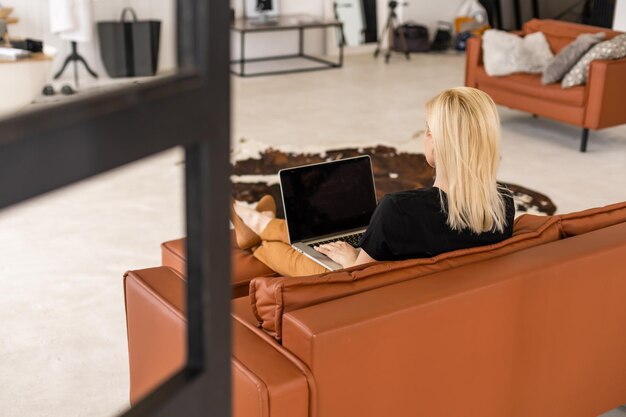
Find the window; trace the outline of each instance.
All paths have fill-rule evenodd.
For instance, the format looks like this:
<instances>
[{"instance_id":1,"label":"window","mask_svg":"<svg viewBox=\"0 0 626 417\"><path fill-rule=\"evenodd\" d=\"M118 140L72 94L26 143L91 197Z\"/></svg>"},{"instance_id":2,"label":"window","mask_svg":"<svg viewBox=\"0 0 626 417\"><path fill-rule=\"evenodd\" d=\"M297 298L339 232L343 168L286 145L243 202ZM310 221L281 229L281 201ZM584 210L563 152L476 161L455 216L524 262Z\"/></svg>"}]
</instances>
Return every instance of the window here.
<instances>
[{"instance_id":1,"label":"window","mask_svg":"<svg viewBox=\"0 0 626 417\"><path fill-rule=\"evenodd\" d=\"M186 367L129 411L128 416L186 415L190 417L203 415L225 416L230 414L230 251L228 244L215 245L210 242L229 241L228 219L230 108L229 52L229 8L227 2L212 0L179 0L177 6L179 70L174 74L154 81L104 93L52 107L26 112L0 122L0 210L31 198L176 146L185 147L186 212L188 247L188 359Z\"/></svg>"}]
</instances>

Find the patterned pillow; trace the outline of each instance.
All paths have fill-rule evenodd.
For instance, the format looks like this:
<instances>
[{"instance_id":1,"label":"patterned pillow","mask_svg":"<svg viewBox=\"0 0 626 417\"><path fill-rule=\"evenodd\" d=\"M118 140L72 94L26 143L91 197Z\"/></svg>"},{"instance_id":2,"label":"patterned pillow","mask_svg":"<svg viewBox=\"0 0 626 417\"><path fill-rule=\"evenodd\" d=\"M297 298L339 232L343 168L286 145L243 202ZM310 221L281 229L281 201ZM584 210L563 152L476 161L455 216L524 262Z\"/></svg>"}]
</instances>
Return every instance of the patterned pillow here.
<instances>
[{"instance_id":1,"label":"patterned pillow","mask_svg":"<svg viewBox=\"0 0 626 417\"><path fill-rule=\"evenodd\" d=\"M561 84L563 88L568 88L586 83L587 81L590 63L594 60L620 59L626 56L626 34L622 34L611 39L597 44L582 57L564 77Z\"/></svg>"},{"instance_id":2,"label":"patterned pillow","mask_svg":"<svg viewBox=\"0 0 626 417\"><path fill-rule=\"evenodd\" d=\"M580 35L571 43L562 49L555 57L551 64L546 67L543 73L541 81L544 85L560 81L566 74L590 48L605 38L605 32L601 32L593 34L586 33Z\"/></svg>"}]
</instances>

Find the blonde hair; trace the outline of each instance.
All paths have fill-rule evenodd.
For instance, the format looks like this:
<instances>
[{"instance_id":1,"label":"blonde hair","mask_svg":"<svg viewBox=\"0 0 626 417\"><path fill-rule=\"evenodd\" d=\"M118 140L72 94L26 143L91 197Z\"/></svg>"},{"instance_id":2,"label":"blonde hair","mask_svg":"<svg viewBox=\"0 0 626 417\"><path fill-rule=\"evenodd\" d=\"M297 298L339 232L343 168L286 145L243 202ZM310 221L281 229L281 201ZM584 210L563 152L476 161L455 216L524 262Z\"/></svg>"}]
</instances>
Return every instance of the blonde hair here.
<instances>
[{"instance_id":1,"label":"blonde hair","mask_svg":"<svg viewBox=\"0 0 626 417\"><path fill-rule=\"evenodd\" d=\"M488 231L496 231L503 232L506 222L505 204L496 180L496 174L500 158L500 121L494 101L485 93L472 87L459 87L444 91L427 102L427 122L432 135L436 174L447 184L447 210L441 190L440 195L443 209L447 211L447 223L452 230L468 229L477 234Z\"/></svg>"}]
</instances>

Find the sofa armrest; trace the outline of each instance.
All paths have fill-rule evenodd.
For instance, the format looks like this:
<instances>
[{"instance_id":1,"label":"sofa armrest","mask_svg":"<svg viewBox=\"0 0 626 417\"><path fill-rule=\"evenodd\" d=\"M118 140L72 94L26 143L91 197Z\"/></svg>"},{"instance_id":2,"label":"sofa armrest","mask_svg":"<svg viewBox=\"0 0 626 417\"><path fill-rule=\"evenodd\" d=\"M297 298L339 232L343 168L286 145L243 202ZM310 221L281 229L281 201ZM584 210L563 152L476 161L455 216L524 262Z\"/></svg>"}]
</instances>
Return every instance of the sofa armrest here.
<instances>
[{"instance_id":1,"label":"sofa armrest","mask_svg":"<svg viewBox=\"0 0 626 417\"><path fill-rule=\"evenodd\" d=\"M186 336L185 302L185 292L186 284L182 275L167 267L152 268L127 272L124 276L124 284L130 376L130 401L133 405L183 367L186 360L185 340Z\"/></svg>"},{"instance_id":2,"label":"sofa armrest","mask_svg":"<svg viewBox=\"0 0 626 417\"><path fill-rule=\"evenodd\" d=\"M614 126L626 123L626 113L623 108L624 97L626 97L626 58L618 60L606 61L607 60L592 61L590 65L587 89L587 103L585 117L584 127L593 129L597 129Z\"/></svg>"},{"instance_id":3,"label":"sofa armrest","mask_svg":"<svg viewBox=\"0 0 626 417\"><path fill-rule=\"evenodd\" d=\"M282 349L276 342L260 334L258 329L250 327L233 318L232 335L233 339L232 354L232 383L233 391L232 395L233 417L310 417L310 396L309 377L287 357L283 354Z\"/></svg>"},{"instance_id":4,"label":"sofa armrest","mask_svg":"<svg viewBox=\"0 0 626 417\"><path fill-rule=\"evenodd\" d=\"M467 40L466 49L465 81L465 86L472 87L477 87L476 74L477 67L483 65L482 58L482 38L478 37L472 37Z\"/></svg>"},{"instance_id":5,"label":"sofa armrest","mask_svg":"<svg viewBox=\"0 0 626 417\"><path fill-rule=\"evenodd\" d=\"M185 365L187 323L184 306L186 283L184 277L169 266L152 268L127 272L124 277L130 373L130 400L133 405ZM285 354L283 349L258 329L238 317L232 319L232 397L234 417L308 417L313 406L309 398L314 390L312 379L300 362ZM246 297L237 302L249 308Z\"/></svg>"},{"instance_id":6,"label":"sofa armrest","mask_svg":"<svg viewBox=\"0 0 626 417\"><path fill-rule=\"evenodd\" d=\"M276 274L275 272L254 257L250 251L240 249L235 242L234 231L231 234L231 268L232 298L236 298L244 296L248 294L249 285L252 278L264 276L271 276ZM161 244L162 254L162 265L173 269L183 276L186 275L186 239L182 238L164 242Z\"/></svg>"}]
</instances>

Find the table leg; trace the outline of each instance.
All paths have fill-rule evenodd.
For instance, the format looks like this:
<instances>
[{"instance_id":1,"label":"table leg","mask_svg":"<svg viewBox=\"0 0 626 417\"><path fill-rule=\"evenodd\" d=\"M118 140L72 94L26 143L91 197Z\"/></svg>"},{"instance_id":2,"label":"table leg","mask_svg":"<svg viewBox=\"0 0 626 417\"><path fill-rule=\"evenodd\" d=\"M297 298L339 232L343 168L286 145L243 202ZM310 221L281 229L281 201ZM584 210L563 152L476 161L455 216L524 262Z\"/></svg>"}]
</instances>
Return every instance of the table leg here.
<instances>
[{"instance_id":1,"label":"table leg","mask_svg":"<svg viewBox=\"0 0 626 417\"><path fill-rule=\"evenodd\" d=\"M304 52L304 29L305 28L301 27L299 29L299 56L303 56Z\"/></svg>"},{"instance_id":2,"label":"table leg","mask_svg":"<svg viewBox=\"0 0 626 417\"><path fill-rule=\"evenodd\" d=\"M344 59L343 52L344 52L343 49L345 45L345 41L343 35L343 22L341 25L341 38L339 42L339 65L337 66L342 67L343 65L343 57Z\"/></svg>"},{"instance_id":3,"label":"table leg","mask_svg":"<svg viewBox=\"0 0 626 417\"><path fill-rule=\"evenodd\" d=\"M240 70L241 76L245 76L245 67L244 69L245 61L245 31L242 31L240 37Z\"/></svg>"}]
</instances>

